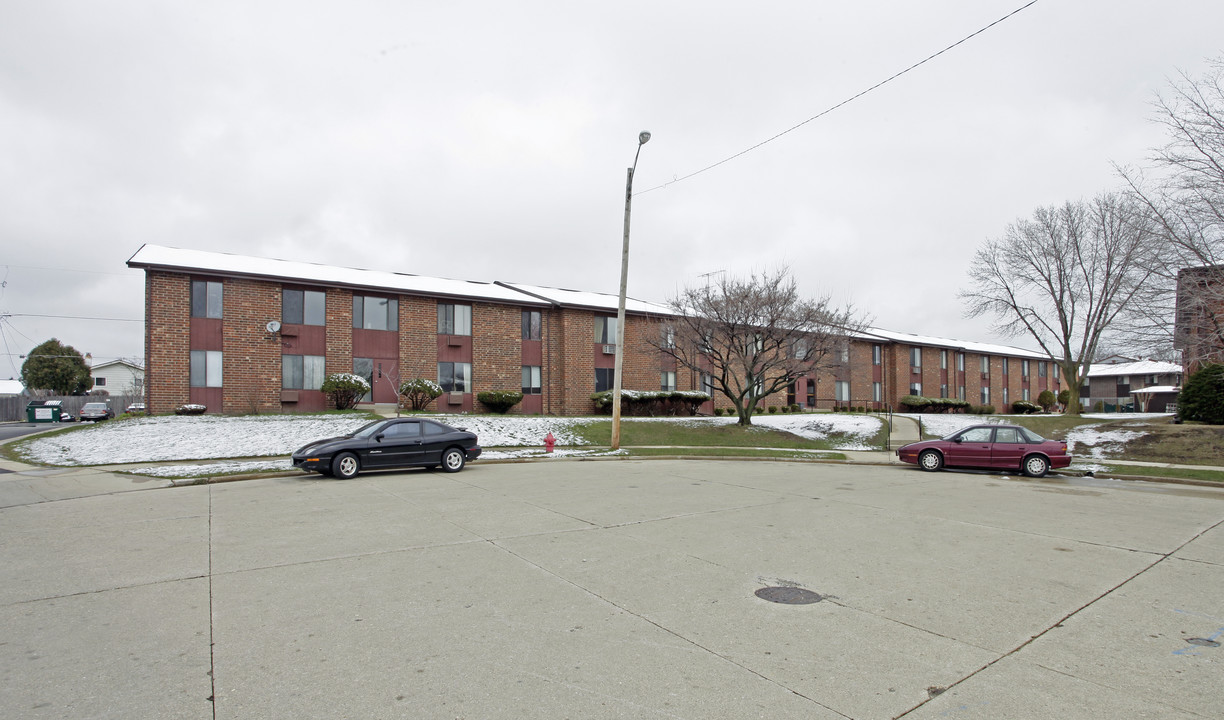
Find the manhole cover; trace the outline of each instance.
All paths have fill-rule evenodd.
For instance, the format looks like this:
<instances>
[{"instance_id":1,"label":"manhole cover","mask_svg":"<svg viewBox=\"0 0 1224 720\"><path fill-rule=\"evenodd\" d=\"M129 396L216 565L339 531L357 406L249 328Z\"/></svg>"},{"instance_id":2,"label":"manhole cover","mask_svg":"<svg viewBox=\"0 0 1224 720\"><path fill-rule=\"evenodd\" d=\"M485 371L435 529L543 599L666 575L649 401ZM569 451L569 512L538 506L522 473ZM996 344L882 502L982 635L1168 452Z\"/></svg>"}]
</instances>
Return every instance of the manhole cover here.
<instances>
[{"instance_id":1,"label":"manhole cover","mask_svg":"<svg viewBox=\"0 0 1224 720\"><path fill-rule=\"evenodd\" d=\"M770 602L785 604L810 604L822 601L822 596L812 591L795 587L764 587L755 592L756 596Z\"/></svg>"},{"instance_id":2,"label":"manhole cover","mask_svg":"<svg viewBox=\"0 0 1224 720\"><path fill-rule=\"evenodd\" d=\"M1214 640L1203 638L1187 638L1186 642L1194 645L1206 647L1220 647L1220 643Z\"/></svg>"}]
</instances>

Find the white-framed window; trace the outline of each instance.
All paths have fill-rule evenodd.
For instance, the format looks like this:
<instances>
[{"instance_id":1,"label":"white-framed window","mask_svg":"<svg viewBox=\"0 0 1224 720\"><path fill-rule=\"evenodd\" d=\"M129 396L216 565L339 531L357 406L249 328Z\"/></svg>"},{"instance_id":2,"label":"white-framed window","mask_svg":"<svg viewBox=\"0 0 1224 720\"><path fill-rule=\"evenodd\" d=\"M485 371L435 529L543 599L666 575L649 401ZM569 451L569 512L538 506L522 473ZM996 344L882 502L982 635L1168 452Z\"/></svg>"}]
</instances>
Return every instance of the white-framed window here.
<instances>
[{"instance_id":1,"label":"white-framed window","mask_svg":"<svg viewBox=\"0 0 1224 720\"><path fill-rule=\"evenodd\" d=\"M714 396L714 389L712 375L708 373L702 373L700 379L701 391L707 393L712 399Z\"/></svg>"},{"instance_id":2,"label":"white-framed window","mask_svg":"<svg viewBox=\"0 0 1224 720\"><path fill-rule=\"evenodd\" d=\"M1044 378L1048 376L1048 367L1046 361L1039 361L1038 364L1038 374L1039 378Z\"/></svg>"},{"instance_id":3,"label":"white-framed window","mask_svg":"<svg viewBox=\"0 0 1224 720\"><path fill-rule=\"evenodd\" d=\"M1053 376L1055 380L1060 379L1060 367L1057 363L1052 364L1053 368Z\"/></svg>"},{"instance_id":4,"label":"white-framed window","mask_svg":"<svg viewBox=\"0 0 1224 720\"><path fill-rule=\"evenodd\" d=\"M1022 378L1028 379L1030 375L1030 361L1026 359L1023 359L1021 365L1022 374Z\"/></svg>"},{"instance_id":5,"label":"white-framed window","mask_svg":"<svg viewBox=\"0 0 1224 720\"><path fill-rule=\"evenodd\" d=\"M1008 406L1010 403L1010 397L1009 388L1005 386L1002 389L1002 401L1004 406Z\"/></svg>"},{"instance_id":6,"label":"white-framed window","mask_svg":"<svg viewBox=\"0 0 1224 720\"><path fill-rule=\"evenodd\" d=\"M939 398L948 398L949 386L946 384L940 384L940 393Z\"/></svg>"},{"instance_id":7,"label":"white-framed window","mask_svg":"<svg viewBox=\"0 0 1224 720\"><path fill-rule=\"evenodd\" d=\"M980 404L985 405L990 403L990 387L982 387L980 394Z\"/></svg>"},{"instance_id":8,"label":"white-framed window","mask_svg":"<svg viewBox=\"0 0 1224 720\"><path fill-rule=\"evenodd\" d=\"M471 364L460 362L438 362L438 382L444 392L470 392L472 387L471 382Z\"/></svg>"},{"instance_id":9,"label":"white-framed window","mask_svg":"<svg viewBox=\"0 0 1224 720\"><path fill-rule=\"evenodd\" d=\"M835 381L835 400L839 402L850 402L850 383L847 381Z\"/></svg>"},{"instance_id":10,"label":"white-framed window","mask_svg":"<svg viewBox=\"0 0 1224 720\"><path fill-rule=\"evenodd\" d=\"M944 370L948 369L948 351L945 349L940 349L940 368Z\"/></svg>"},{"instance_id":11,"label":"white-framed window","mask_svg":"<svg viewBox=\"0 0 1224 720\"><path fill-rule=\"evenodd\" d=\"M839 359L842 364L845 364L849 362L850 354L850 350L848 344L839 348Z\"/></svg>"},{"instance_id":12,"label":"white-framed window","mask_svg":"<svg viewBox=\"0 0 1224 720\"><path fill-rule=\"evenodd\" d=\"M673 327L664 325L661 330L661 335L660 342L663 349L675 349L675 331Z\"/></svg>"},{"instance_id":13,"label":"white-framed window","mask_svg":"<svg viewBox=\"0 0 1224 720\"><path fill-rule=\"evenodd\" d=\"M1022 400L1026 401L1030 401L1030 388L1022 388Z\"/></svg>"},{"instance_id":14,"label":"white-framed window","mask_svg":"<svg viewBox=\"0 0 1224 720\"><path fill-rule=\"evenodd\" d=\"M94 387L106 387L106 377L94 377Z\"/></svg>"},{"instance_id":15,"label":"white-framed window","mask_svg":"<svg viewBox=\"0 0 1224 720\"><path fill-rule=\"evenodd\" d=\"M807 358L809 351L809 341L805 338L799 338L794 341L792 355L795 359L804 360Z\"/></svg>"},{"instance_id":16,"label":"white-framed window","mask_svg":"<svg viewBox=\"0 0 1224 720\"><path fill-rule=\"evenodd\" d=\"M676 391L676 372L672 371L661 371L661 391Z\"/></svg>"},{"instance_id":17,"label":"white-framed window","mask_svg":"<svg viewBox=\"0 0 1224 720\"><path fill-rule=\"evenodd\" d=\"M1009 363L1009 358L1003 357L1001 360L1002 375L1005 377L1009 375L1010 370Z\"/></svg>"},{"instance_id":18,"label":"white-framed window","mask_svg":"<svg viewBox=\"0 0 1224 720\"><path fill-rule=\"evenodd\" d=\"M353 327L357 329L398 331L398 301L393 298L371 296L353 295Z\"/></svg>"},{"instance_id":19,"label":"white-framed window","mask_svg":"<svg viewBox=\"0 0 1224 720\"><path fill-rule=\"evenodd\" d=\"M990 373L990 359L988 355L981 355L980 358L980 362L981 374L988 377Z\"/></svg>"},{"instance_id":20,"label":"white-framed window","mask_svg":"<svg viewBox=\"0 0 1224 720\"><path fill-rule=\"evenodd\" d=\"M872 349L872 365L881 365L882 361L882 346L878 344L873 344Z\"/></svg>"},{"instance_id":21,"label":"white-framed window","mask_svg":"<svg viewBox=\"0 0 1224 720\"><path fill-rule=\"evenodd\" d=\"M957 392L957 399L962 401L966 400L966 389L964 385L958 385Z\"/></svg>"},{"instance_id":22,"label":"white-framed window","mask_svg":"<svg viewBox=\"0 0 1224 720\"><path fill-rule=\"evenodd\" d=\"M957 353L956 358L956 367L957 371L964 372L965 368L965 357L964 353Z\"/></svg>"},{"instance_id":23,"label":"white-framed window","mask_svg":"<svg viewBox=\"0 0 1224 720\"><path fill-rule=\"evenodd\" d=\"M524 395L542 395L541 366L522 366L522 391Z\"/></svg>"},{"instance_id":24,"label":"white-framed window","mask_svg":"<svg viewBox=\"0 0 1224 720\"><path fill-rule=\"evenodd\" d=\"M917 369L922 367L922 349L919 347L915 347L910 349L910 364L912 369Z\"/></svg>"},{"instance_id":25,"label":"white-framed window","mask_svg":"<svg viewBox=\"0 0 1224 720\"><path fill-rule=\"evenodd\" d=\"M872 382L872 398L874 402L882 402L882 382Z\"/></svg>"},{"instance_id":26,"label":"white-framed window","mask_svg":"<svg viewBox=\"0 0 1224 720\"><path fill-rule=\"evenodd\" d=\"M197 317L218 319L223 317L223 284L218 281L208 281L194 280L191 284L191 317Z\"/></svg>"},{"instance_id":27,"label":"white-framed window","mask_svg":"<svg viewBox=\"0 0 1224 720\"><path fill-rule=\"evenodd\" d=\"M922 382L911 382L909 388L909 394L917 396L922 396Z\"/></svg>"},{"instance_id":28,"label":"white-framed window","mask_svg":"<svg viewBox=\"0 0 1224 720\"><path fill-rule=\"evenodd\" d=\"M283 289L282 294L282 322L289 324L300 324L318 326L326 325L326 293L322 291L291 289Z\"/></svg>"},{"instance_id":29,"label":"white-framed window","mask_svg":"<svg viewBox=\"0 0 1224 720\"><path fill-rule=\"evenodd\" d=\"M325 379L325 357L309 355L282 355L282 388L287 389L319 390Z\"/></svg>"},{"instance_id":30,"label":"white-framed window","mask_svg":"<svg viewBox=\"0 0 1224 720\"><path fill-rule=\"evenodd\" d=\"M219 351L191 350L190 355L190 387L222 387L223 377L222 371L223 363L223 353Z\"/></svg>"},{"instance_id":31,"label":"white-framed window","mask_svg":"<svg viewBox=\"0 0 1224 720\"><path fill-rule=\"evenodd\" d=\"M440 303L437 306L437 331L439 335L471 336L471 315L472 309L470 305L464 305Z\"/></svg>"}]
</instances>

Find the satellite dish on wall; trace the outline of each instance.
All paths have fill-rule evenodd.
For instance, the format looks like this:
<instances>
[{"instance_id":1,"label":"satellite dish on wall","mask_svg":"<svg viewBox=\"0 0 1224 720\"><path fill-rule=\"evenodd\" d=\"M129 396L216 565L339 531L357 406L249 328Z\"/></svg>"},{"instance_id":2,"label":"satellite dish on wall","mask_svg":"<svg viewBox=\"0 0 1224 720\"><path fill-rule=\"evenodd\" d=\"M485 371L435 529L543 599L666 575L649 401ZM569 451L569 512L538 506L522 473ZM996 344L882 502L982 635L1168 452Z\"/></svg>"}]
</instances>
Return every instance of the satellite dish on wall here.
<instances>
[{"instance_id":1,"label":"satellite dish on wall","mask_svg":"<svg viewBox=\"0 0 1224 720\"><path fill-rule=\"evenodd\" d=\"M274 333L278 332L281 328L281 322L274 320L267 322L266 328L269 333Z\"/></svg>"}]
</instances>

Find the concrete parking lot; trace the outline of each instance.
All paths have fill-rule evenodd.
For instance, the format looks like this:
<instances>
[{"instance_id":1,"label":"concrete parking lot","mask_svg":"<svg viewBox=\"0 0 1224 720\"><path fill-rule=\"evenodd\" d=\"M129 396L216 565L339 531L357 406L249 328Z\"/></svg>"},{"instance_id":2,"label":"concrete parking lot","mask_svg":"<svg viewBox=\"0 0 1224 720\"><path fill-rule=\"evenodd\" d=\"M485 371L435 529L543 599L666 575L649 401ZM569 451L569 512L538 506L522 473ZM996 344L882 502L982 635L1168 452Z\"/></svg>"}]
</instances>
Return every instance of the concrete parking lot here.
<instances>
[{"instance_id":1,"label":"concrete parking lot","mask_svg":"<svg viewBox=\"0 0 1224 720\"><path fill-rule=\"evenodd\" d=\"M988 473L923 473L910 468L799 463L659 460L472 465L457 475L415 470L339 481L309 475L146 491L129 477L32 471L0 473L0 487L16 488L0 516L0 716L11 718L1096 718L1215 718L1224 704L1224 490L1116 481L1031 480ZM808 604L769 603L754 594L765 587L804 588L820 598Z\"/></svg>"}]
</instances>

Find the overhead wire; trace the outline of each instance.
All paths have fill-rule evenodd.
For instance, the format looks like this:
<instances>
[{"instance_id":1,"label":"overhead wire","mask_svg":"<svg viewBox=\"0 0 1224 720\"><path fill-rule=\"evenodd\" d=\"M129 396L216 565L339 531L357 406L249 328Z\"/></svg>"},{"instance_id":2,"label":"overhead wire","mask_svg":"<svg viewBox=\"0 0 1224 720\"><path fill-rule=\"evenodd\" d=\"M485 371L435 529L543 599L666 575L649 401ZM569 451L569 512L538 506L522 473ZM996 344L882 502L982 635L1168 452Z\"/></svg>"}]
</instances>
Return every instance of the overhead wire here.
<instances>
[{"instance_id":1,"label":"overhead wire","mask_svg":"<svg viewBox=\"0 0 1224 720\"><path fill-rule=\"evenodd\" d=\"M760 148L866 95L981 34L1037 3L1039 0L1032 0L970 34L883 80L799 123L737 153L696 171L633 194L640 195L676 184L711 170Z\"/></svg>"}]
</instances>

